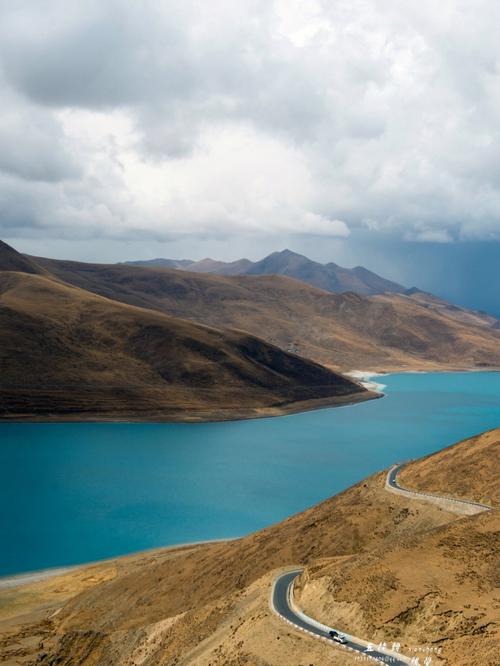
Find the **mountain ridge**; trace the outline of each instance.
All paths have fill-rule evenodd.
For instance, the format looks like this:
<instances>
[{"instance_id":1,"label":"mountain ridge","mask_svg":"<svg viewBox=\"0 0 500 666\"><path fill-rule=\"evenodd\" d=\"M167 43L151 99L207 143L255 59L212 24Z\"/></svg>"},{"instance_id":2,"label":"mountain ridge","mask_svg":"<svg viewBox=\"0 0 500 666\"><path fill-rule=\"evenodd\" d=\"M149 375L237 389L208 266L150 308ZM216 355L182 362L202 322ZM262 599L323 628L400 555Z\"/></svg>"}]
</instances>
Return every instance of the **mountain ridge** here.
<instances>
[{"instance_id":1,"label":"mountain ridge","mask_svg":"<svg viewBox=\"0 0 500 666\"><path fill-rule=\"evenodd\" d=\"M220 420L277 414L377 397L355 382L311 360L298 357L246 332L213 327L135 305L125 304L91 292L47 274L4 270L0 265L0 419L45 419L86 420L91 419Z\"/></svg>"},{"instance_id":2,"label":"mountain ridge","mask_svg":"<svg viewBox=\"0 0 500 666\"><path fill-rule=\"evenodd\" d=\"M7 271L18 271L33 274L47 274L47 271L37 264L31 257L22 254L0 239L0 270Z\"/></svg>"},{"instance_id":3,"label":"mountain ridge","mask_svg":"<svg viewBox=\"0 0 500 666\"><path fill-rule=\"evenodd\" d=\"M361 266L357 266L352 269L344 268L333 262L329 262L325 264L311 260L306 256L287 249L280 251L273 252L259 261L253 262L247 259L241 259L230 262L218 261L210 258L206 258L199 261L160 259L144 261L123 262L129 265L144 266L160 266L193 272L227 275L265 275L278 274L299 279L307 283L334 293L339 293L350 291L364 295L374 295L388 292L393 293L402 293L407 289L394 281L388 280Z\"/></svg>"},{"instance_id":4,"label":"mountain ridge","mask_svg":"<svg viewBox=\"0 0 500 666\"><path fill-rule=\"evenodd\" d=\"M339 294L331 293L290 277L279 275L222 276L163 268L147 268L122 264L93 264L36 258L38 263L61 280L125 303L154 309L168 314L217 327L244 330L284 349L341 371L360 369L385 370L434 370L500 367L500 332L496 319L458 308L438 299L417 294L387 294L367 297L351 292Z\"/></svg>"}]
</instances>

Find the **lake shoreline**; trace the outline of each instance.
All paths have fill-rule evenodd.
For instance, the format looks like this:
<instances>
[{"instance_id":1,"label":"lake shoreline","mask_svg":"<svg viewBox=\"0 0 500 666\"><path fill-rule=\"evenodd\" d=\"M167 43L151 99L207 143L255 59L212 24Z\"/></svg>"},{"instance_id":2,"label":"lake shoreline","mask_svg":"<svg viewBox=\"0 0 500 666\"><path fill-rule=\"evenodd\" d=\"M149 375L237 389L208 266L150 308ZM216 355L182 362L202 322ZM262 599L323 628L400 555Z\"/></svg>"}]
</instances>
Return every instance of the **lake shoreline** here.
<instances>
[{"instance_id":1,"label":"lake shoreline","mask_svg":"<svg viewBox=\"0 0 500 666\"><path fill-rule=\"evenodd\" d=\"M19 417L19 415L0 415L0 423L32 423L36 424L53 423L147 423L155 424L166 423L211 423L279 417L323 409L351 406L383 397L384 395L363 386L364 391L338 396L332 396L296 401L277 406L270 406L224 410L188 410L178 410L178 413L166 412L161 415L156 414L143 416L126 415L122 416L90 415L85 417L78 413L73 416L65 415L52 415L44 416L36 415Z\"/></svg>"},{"instance_id":2,"label":"lake shoreline","mask_svg":"<svg viewBox=\"0 0 500 666\"><path fill-rule=\"evenodd\" d=\"M71 443L77 448L67 446L70 442L59 428L40 430L41 441L47 440L49 457L45 457L45 450L29 478L30 483L37 482L40 461L45 465L50 461L55 462L57 471L62 455L74 466L68 465L69 472L79 484L81 459L87 460L89 440L95 442L90 448L102 463L89 462L88 477L94 479L96 472L114 481L116 476L116 461L120 460L126 475L133 482L130 486L127 480L127 494L122 498L119 492L110 505L106 499L106 511L111 509L120 511L131 502L135 510L134 500L141 506L144 491L140 481L135 489L136 477L144 477L133 472L129 474L126 470L133 469L138 457L145 464L153 484L150 494L153 501L161 501L161 507L170 507L168 497L161 488L170 482L182 498L182 488L177 488L175 477L168 471L172 458L183 463L185 457L189 457L190 446L193 441L197 455L196 459L204 471L194 474L193 478L199 485L206 476L205 462L220 471L220 481L231 485L233 478L225 472L228 460L240 467L242 458L254 472L241 474L251 491L253 481L262 487L263 477L280 488L280 482L272 471L278 462L277 455L281 455L289 474L299 475L303 481L304 474L312 474L310 468L315 466L309 461L316 456L323 462L314 468L314 485L308 484L303 494L309 498L297 509L293 499L286 499L286 494L277 494L276 509L278 517L271 520L279 520L326 498L332 492L340 492L347 482L351 483L383 465L408 456L408 451L413 455L414 450L423 455L433 451L428 442L439 441L439 446L448 446L453 421L437 420L438 429L432 429L432 438L421 431L407 430L405 424L415 417L424 424L432 424L432 420L439 412L440 396L450 394L442 402L443 415L455 408L455 393L457 393L457 406L465 393L460 387L471 383L471 395L464 401L464 407L471 416L471 423L477 422L477 428L466 430L461 423L460 436L471 435L480 430L497 426L498 419L485 422L483 414L470 411L470 405L474 403L474 391L479 397L479 404L492 405L492 416L499 413L494 411L498 403L491 403L491 395L498 396L498 372L467 372L456 373L406 372L395 378L395 386L387 379L391 399L372 406L369 399L359 413L352 410L330 410L330 414L320 414L329 410L310 409L311 413L318 412L318 417L307 416L303 418L285 419L279 425L280 419L253 419L239 426L224 428L191 429L187 428L164 430L163 426L149 430L146 423L144 433L131 428L128 440L123 429L111 430L93 428L89 430L74 428L74 436L69 430ZM228 505L222 498L212 498L208 487L201 485L200 502L207 499L212 502L223 529L219 529L215 520L213 529L204 528L189 530L184 529L187 520L181 512L177 515L174 502L172 514L180 527L170 528L174 537L177 530L178 539L171 539L170 534L164 539L163 517L150 518L148 513L146 517L161 536L156 542L148 541L154 549L179 549L200 544L200 536L204 543L212 542L211 536L224 536L231 533L239 537L268 524L267 505L262 511L261 522L254 525L254 519L249 520L244 503L240 511L242 521L231 525L226 520L226 513L230 518L234 508L234 500ZM142 543L137 543L126 549L102 548L94 550L94 557L61 557L58 562L45 559L37 569L37 559L29 556L26 551L11 559L0 580L0 591L62 575L75 568L86 567L98 562L125 557L145 551L143 544L149 551L149 545L144 538ZM18 446L26 439L32 441L31 430L15 429L13 423L12 440L9 426L5 425L6 445L11 440L12 460L17 463L20 459ZM398 419L403 421L404 438L396 437L393 444L389 438L383 450L370 446L371 440L378 434L387 437L387 433L393 431L394 425L387 430L388 424L393 422L398 428ZM420 396L423 401L424 411L419 408L416 414L414 397L409 397L407 384L416 381L421 389L414 395L420 402ZM144 461L151 455L161 454L161 472ZM84 496L94 502L96 493L94 488L83 483ZM357 379L368 379L383 373L357 370ZM51 499L55 508L63 505L67 494L62 493L60 502L56 492ZM14 467L12 486L19 486L20 478ZM200 504L200 513L193 514L197 520L204 515L206 504ZM31 450L36 457L41 449L38 445L26 449L27 453ZM141 534L142 516L137 515L136 528ZM102 436L106 441L106 447L102 448L96 445ZM214 465L210 462L220 450L221 456ZM441 380L431 377L443 374L451 377ZM338 460L342 460L342 474L335 472L339 467ZM434 383L437 392L434 398L425 397L432 394ZM189 511L194 500L190 497L186 505ZM356 447L361 451L364 457L356 457ZM173 443L173 447L163 447L164 441ZM233 441L237 441L244 447L233 447ZM317 488L323 488L324 494L319 496ZM7 470L9 457L6 453L5 466ZM207 437L211 447L203 446ZM238 493L240 487L236 484L233 489ZM143 445L136 449L136 440ZM310 453L303 460L304 450ZM19 468L24 475L25 458L24 465ZM125 464L129 457L133 465ZM460 373L462 378L450 376ZM148 453L141 452L146 445ZM84 530L89 527L82 521ZM71 507L79 509L80 503ZM287 488L284 480L281 488ZM118 490L124 484L117 483ZM281 512L281 507L285 508L287 513ZM271 437L262 437L263 432ZM404 452L400 453L403 441ZM108 536L103 531L104 541ZM427 408L429 418L425 418ZM78 564L65 564L72 561ZM410 439L415 440L412 447ZM205 516L212 520L211 514ZM408 375L414 375L414 381ZM99 488L108 487L99 484ZM96 528L92 522L92 531ZM241 453L235 454L236 448ZM39 522L34 526L39 529ZM102 532L102 525L97 524Z\"/></svg>"},{"instance_id":3,"label":"lake shoreline","mask_svg":"<svg viewBox=\"0 0 500 666\"><path fill-rule=\"evenodd\" d=\"M370 370L356 370L343 371L342 374L358 383L364 388L365 392L295 401L278 406L269 406L222 410L212 409L208 410L182 409L161 414L115 416L111 415L62 415L52 414L44 416L38 415L25 416L0 414L0 423L30 423L34 424L55 423L114 423L118 424L147 423L155 424L168 423L213 423L251 420L265 418L271 418L303 413L317 410L351 406L384 397L385 385L370 381L372 377L380 377L399 374L425 374L496 373L500 372L500 367L483 368L475 367L455 368L440 369L397 368Z\"/></svg>"},{"instance_id":4,"label":"lake shoreline","mask_svg":"<svg viewBox=\"0 0 500 666\"><path fill-rule=\"evenodd\" d=\"M118 560L153 555L156 553L175 552L210 544L221 543L227 543L244 537L228 537L187 542L170 545L156 547L144 550L138 550L133 552L88 562L65 566L50 567L36 571L25 572L21 572L10 575L0 576L0 592L14 589L60 576L86 568L108 564L110 564Z\"/></svg>"}]
</instances>

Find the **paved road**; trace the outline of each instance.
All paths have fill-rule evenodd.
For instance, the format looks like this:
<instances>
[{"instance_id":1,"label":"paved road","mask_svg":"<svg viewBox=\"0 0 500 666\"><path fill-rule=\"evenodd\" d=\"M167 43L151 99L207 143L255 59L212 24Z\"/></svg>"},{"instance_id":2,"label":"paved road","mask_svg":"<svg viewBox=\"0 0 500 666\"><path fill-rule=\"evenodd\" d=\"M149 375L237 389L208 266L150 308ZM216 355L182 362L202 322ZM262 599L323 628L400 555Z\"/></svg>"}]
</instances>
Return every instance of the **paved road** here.
<instances>
[{"instance_id":1,"label":"paved road","mask_svg":"<svg viewBox=\"0 0 500 666\"><path fill-rule=\"evenodd\" d=\"M294 580L303 571L299 569L279 575L274 584L271 601L274 610L284 619L298 628L331 642L335 647L342 647L359 653L376 661L394 666L407 666L410 661L401 654L401 658L382 652L376 648L367 652L366 642L357 642L359 639L339 631L346 636L347 641L343 646L333 641L328 634L329 628L325 627L302 613L298 614L290 605L290 589Z\"/></svg>"},{"instance_id":2,"label":"paved road","mask_svg":"<svg viewBox=\"0 0 500 666\"><path fill-rule=\"evenodd\" d=\"M387 483L394 488L402 490L406 490L405 489L399 486L397 482L397 476L402 466L403 465L395 465L389 470L387 478Z\"/></svg>"},{"instance_id":3,"label":"paved road","mask_svg":"<svg viewBox=\"0 0 500 666\"><path fill-rule=\"evenodd\" d=\"M480 503L467 500L454 498L436 494L423 492L414 490L410 490L399 485L397 481L397 476L403 465L401 464L396 464L390 469L387 476L387 485L411 497L416 495L426 498L431 498L451 502L458 505L465 505L473 507L476 507L481 510L491 510L491 507Z\"/></svg>"},{"instance_id":4,"label":"paved road","mask_svg":"<svg viewBox=\"0 0 500 666\"><path fill-rule=\"evenodd\" d=\"M384 652L371 645L374 649L367 651L367 642L334 628L328 627L307 616L299 610L292 607L291 594L294 579L301 573L302 569L298 569L278 575L273 588L271 602L273 609L286 621L298 628L323 640L329 641L338 648L343 646L332 640L328 632L333 629L344 634L347 640L343 647L362 654L372 660L397 666L404 666L411 663L411 658L390 651ZM466 500L458 499L410 490L398 485L397 476L402 466L400 463L390 469L387 475L386 484L400 493L410 497L419 496L452 502L459 504L475 507L479 510L492 510L489 506Z\"/></svg>"}]
</instances>

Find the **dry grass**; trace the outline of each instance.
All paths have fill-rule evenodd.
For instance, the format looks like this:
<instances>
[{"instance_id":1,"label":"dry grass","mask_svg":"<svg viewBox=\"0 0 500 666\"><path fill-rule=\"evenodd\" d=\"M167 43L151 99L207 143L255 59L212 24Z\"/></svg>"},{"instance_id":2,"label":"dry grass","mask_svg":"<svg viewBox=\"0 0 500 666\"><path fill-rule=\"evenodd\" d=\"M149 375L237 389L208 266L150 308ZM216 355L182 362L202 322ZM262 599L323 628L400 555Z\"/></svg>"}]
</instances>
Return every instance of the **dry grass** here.
<instances>
[{"instance_id":1,"label":"dry grass","mask_svg":"<svg viewBox=\"0 0 500 666\"><path fill-rule=\"evenodd\" d=\"M408 654L416 647L439 647L449 664L491 664L500 635L499 618L499 600L495 576L498 570L499 526L498 512L491 512L460 520L425 533L416 535L353 557L343 563L329 562L311 569L303 576L300 602L307 612L324 622L378 642L397 642L410 647Z\"/></svg>"},{"instance_id":2,"label":"dry grass","mask_svg":"<svg viewBox=\"0 0 500 666\"><path fill-rule=\"evenodd\" d=\"M439 452L421 459L404 468L398 477L403 486L421 491L442 494L497 506L500 502L500 486L498 472L500 465L500 431L495 429L446 448Z\"/></svg>"},{"instance_id":3,"label":"dry grass","mask_svg":"<svg viewBox=\"0 0 500 666\"><path fill-rule=\"evenodd\" d=\"M0 240L0 270L11 271L18 271L33 274L48 274L48 272L33 260L19 253L9 245Z\"/></svg>"},{"instance_id":4,"label":"dry grass","mask_svg":"<svg viewBox=\"0 0 500 666\"><path fill-rule=\"evenodd\" d=\"M326 561L315 567L310 567L302 577L301 603L313 616L362 636L369 637L375 641L400 641L404 646L439 648L442 660L451 665L494 665L496 661L500 636L500 598L497 585L500 547L500 517L497 508L477 515L463 518L386 543L341 562ZM494 508L498 503L498 477L500 428L464 441L408 465L400 474L400 481L405 487L483 501L487 498ZM439 661L434 651L434 663Z\"/></svg>"},{"instance_id":5,"label":"dry grass","mask_svg":"<svg viewBox=\"0 0 500 666\"><path fill-rule=\"evenodd\" d=\"M104 265L50 260L37 258L38 262L61 279L99 294L130 304L155 309L171 315L214 326L241 329L264 338L269 342L325 365L344 370L357 369L387 370L396 369L455 369L483 367L500 367L500 329L495 327L493 318L467 312L419 294L366 297L351 293L333 294L285 276L222 276L122 265Z\"/></svg>"},{"instance_id":6,"label":"dry grass","mask_svg":"<svg viewBox=\"0 0 500 666\"><path fill-rule=\"evenodd\" d=\"M355 383L319 365L284 352L248 334L234 331L221 331L171 317L161 313L116 302L44 276L6 271L0 273L0 366L2 373L0 391L0 410L2 418L118 418L183 419L232 418L273 413L314 405L365 399L372 396Z\"/></svg>"}]
</instances>

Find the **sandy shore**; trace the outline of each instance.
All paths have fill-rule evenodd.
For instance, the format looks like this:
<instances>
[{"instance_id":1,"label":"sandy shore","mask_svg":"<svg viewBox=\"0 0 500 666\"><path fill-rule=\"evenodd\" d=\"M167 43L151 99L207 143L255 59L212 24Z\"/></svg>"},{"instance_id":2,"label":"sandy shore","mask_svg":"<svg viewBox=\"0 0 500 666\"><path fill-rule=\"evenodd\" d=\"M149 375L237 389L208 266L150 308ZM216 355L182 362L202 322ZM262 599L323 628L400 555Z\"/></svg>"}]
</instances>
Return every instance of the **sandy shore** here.
<instances>
[{"instance_id":1,"label":"sandy shore","mask_svg":"<svg viewBox=\"0 0 500 666\"><path fill-rule=\"evenodd\" d=\"M138 551L106 559L78 564L65 567L57 567L31 572L20 573L10 576L0 577L0 591L23 586L38 582L54 577L63 575L69 572L93 566L112 563L118 560L128 558L134 558L142 555L153 554L160 551L163 552L181 550L211 543L222 543L236 540L241 537L230 537L226 538L204 540L180 543L169 546L162 546L144 551Z\"/></svg>"},{"instance_id":2,"label":"sandy shore","mask_svg":"<svg viewBox=\"0 0 500 666\"><path fill-rule=\"evenodd\" d=\"M489 368L460 368L460 367L444 369L425 369L421 370L417 368L408 368L394 368L386 370L377 371L373 370L352 370L343 372L344 375L353 379L358 382L370 391L374 391L379 393L383 393L386 385L382 383L371 381L375 377L382 377L397 374L440 374L457 373L500 372L500 368L493 367Z\"/></svg>"},{"instance_id":3,"label":"sandy shore","mask_svg":"<svg viewBox=\"0 0 500 666\"><path fill-rule=\"evenodd\" d=\"M372 381L372 378L377 377L381 377L385 376L390 373L383 373L367 370L354 370L349 372L343 373L347 376L357 381L368 390L377 392L382 394L387 385L381 383Z\"/></svg>"},{"instance_id":4,"label":"sandy shore","mask_svg":"<svg viewBox=\"0 0 500 666\"><path fill-rule=\"evenodd\" d=\"M3 590L17 587L32 583L41 581L55 576L62 575L68 572L76 569L84 565L75 565L77 566L54 568L31 572L23 573L0 578L0 590Z\"/></svg>"}]
</instances>

